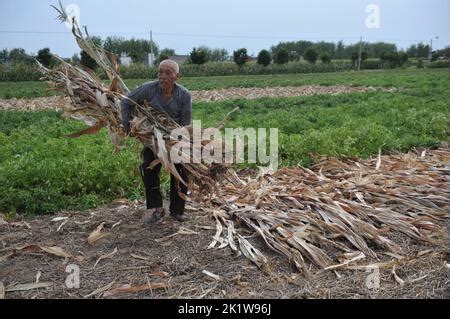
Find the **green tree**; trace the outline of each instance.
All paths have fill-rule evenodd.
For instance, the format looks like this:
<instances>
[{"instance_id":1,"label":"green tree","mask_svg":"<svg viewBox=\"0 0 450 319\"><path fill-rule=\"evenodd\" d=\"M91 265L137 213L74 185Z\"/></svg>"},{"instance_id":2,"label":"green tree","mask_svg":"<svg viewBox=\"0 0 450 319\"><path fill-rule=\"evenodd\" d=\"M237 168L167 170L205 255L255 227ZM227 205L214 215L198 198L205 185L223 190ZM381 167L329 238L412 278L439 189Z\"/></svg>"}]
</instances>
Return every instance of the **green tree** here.
<instances>
[{"instance_id":1,"label":"green tree","mask_svg":"<svg viewBox=\"0 0 450 319\"><path fill-rule=\"evenodd\" d=\"M216 62L225 61L228 59L228 52L226 49L220 48L216 48L212 49L206 46L199 46L196 50L201 50L206 52L206 61Z\"/></svg>"},{"instance_id":2,"label":"green tree","mask_svg":"<svg viewBox=\"0 0 450 319\"><path fill-rule=\"evenodd\" d=\"M336 50L336 44L332 42L319 41L321 42L316 42L312 47L320 54L318 55L324 54L326 53L330 55L330 59L331 58L333 57Z\"/></svg>"},{"instance_id":3,"label":"green tree","mask_svg":"<svg viewBox=\"0 0 450 319\"><path fill-rule=\"evenodd\" d=\"M271 56L268 50L263 49L263 50L260 51L257 57L257 63L261 65L266 66L270 64L271 60Z\"/></svg>"},{"instance_id":4,"label":"green tree","mask_svg":"<svg viewBox=\"0 0 450 319\"><path fill-rule=\"evenodd\" d=\"M191 63L199 65L203 64L207 62L207 50L206 50L203 48L198 48L198 49L194 47L190 54L190 59Z\"/></svg>"},{"instance_id":5,"label":"green tree","mask_svg":"<svg viewBox=\"0 0 450 319\"><path fill-rule=\"evenodd\" d=\"M7 64L5 63L9 62L9 51L6 49L2 49L4 50L0 51L0 64Z\"/></svg>"},{"instance_id":6,"label":"green tree","mask_svg":"<svg viewBox=\"0 0 450 319\"><path fill-rule=\"evenodd\" d=\"M368 52L369 56L375 58L380 58L383 52L389 51L393 52L397 52L397 47L396 45L392 43L382 42L377 42L375 43L369 44L365 46L364 45L362 50Z\"/></svg>"},{"instance_id":7,"label":"green tree","mask_svg":"<svg viewBox=\"0 0 450 319\"><path fill-rule=\"evenodd\" d=\"M274 55L274 62L278 64L284 64L288 62L289 60L289 52L284 48L280 48Z\"/></svg>"},{"instance_id":8,"label":"green tree","mask_svg":"<svg viewBox=\"0 0 450 319\"><path fill-rule=\"evenodd\" d=\"M174 56L175 54L175 50L170 48L164 48L164 50L163 48L159 54L160 55L165 54L163 55L169 56L167 57Z\"/></svg>"},{"instance_id":9,"label":"green tree","mask_svg":"<svg viewBox=\"0 0 450 319\"><path fill-rule=\"evenodd\" d=\"M366 51L362 51L361 54L361 63L368 59L369 56L367 52Z\"/></svg>"},{"instance_id":10,"label":"green tree","mask_svg":"<svg viewBox=\"0 0 450 319\"><path fill-rule=\"evenodd\" d=\"M314 43L310 41L306 41L300 40L302 41L290 42L281 42L275 46L272 46L271 49L273 56L281 49L285 49L289 52L291 53L295 51L298 56L303 56L307 49L313 46L315 44Z\"/></svg>"},{"instance_id":11,"label":"green tree","mask_svg":"<svg viewBox=\"0 0 450 319\"><path fill-rule=\"evenodd\" d=\"M422 43L421 42L418 46L418 57L428 58L430 50L430 46Z\"/></svg>"},{"instance_id":12,"label":"green tree","mask_svg":"<svg viewBox=\"0 0 450 319\"><path fill-rule=\"evenodd\" d=\"M345 57L345 47L342 40L337 43L335 53L335 58L338 59L344 59Z\"/></svg>"},{"instance_id":13,"label":"green tree","mask_svg":"<svg viewBox=\"0 0 450 319\"><path fill-rule=\"evenodd\" d=\"M383 42L370 43L368 42L361 42L361 51L367 52L368 56L375 58L380 58L381 54L386 51L397 51L397 48L395 44ZM352 53L355 52L359 52L360 46L360 42L345 46L344 52L344 58L351 59Z\"/></svg>"},{"instance_id":14,"label":"green tree","mask_svg":"<svg viewBox=\"0 0 450 319\"><path fill-rule=\"evenodd\" d=\"M359 59L359 52L352 52L351 56L351 60L355 68L357 68ZM362 51L361 54L361 65L368 57L368 53L366 51Z\"/></svg>"},{"instance_id":15,"label":"green tree","mask_svg":"<svg viewBox=\"0 0 450 319\"><path fill-rule=\"evenodd\" d=\"M39 49L36 59L45 66L48 67L52 64L53 57L50 52L50 49L48 48L44 48L40 50Z\"/></svg>"},{"instance_id":16,"label":"green tree","mask_svg":"<svg viewBox=\"0 0 450 319\"><path fill-rule=\"evenodd\" d=\"M407 56L413 57L417 57L417 54L418 52L416 44L411 45L409 48L408 48L406 52L409 55Z\"/></svg>"},{"instance_id":17,"label":"green tree","mask_svg":"<svg viewBox=\"0 0 450 319\"><path fill-rule=\"evenodd\" d=\"M417 43L419 44L414 44L409 47L406 51L406 55L407 53L409 57L420 58L428 58L428 55L430 51L430 46L427 44L421 43Z\"/></svg>"},{"instance_id":18,"label":"green tree","mask_svg":"<svg viewBox=\"0 0 450 319\"><path fill-rule=\"evenodd\" d=\"M351 56L352 64L353 62L356 66L357 61L358 63L359 57L359 52L352 52ZM368 59L368 53L366 51L362 51L361 54L361 63Z\"/></svg>"},{"instance_id":19,"label":"green tree","mask_svg":"<svg viewBox=\"0 0 450 319\"><path fill-rule=\"evenodd\" d=\"M315 64L318 58L319 54L315 49L311 48L310 48L306 50L304 57L307 61L313 64Z\"/></svg>"},{"instance_id":20,"label":"green tree","mask_svg":"<svg viewBox=\"0 0 450 319\"><path fill-rule=\"evenodd\" d=\"M164 60L169 59L170 57L175 55L175 51L174 49L166 48L162 50L161 50L158 57L157 57L155 61L155 65L159 65L160 62Z\"/></svg>"},{"instance_id":21,"label":"green tree","mask_svg":"<svg viewBox=\"0 0 450 319\"><path fill-rule=\"evenodd\" d=\"M245 48L241 48L233 52L233 54L234 62L240 67L241 67L247 62L248 58L247 49Z\"/></svg>"},{"instance_id":22,"label":"green tree","mask_svg":"<svg viewBox=\"0 0 450 319\"><path fill-rule=\"evenodd\" d=\"M14 48L16 49L12 49L9 53L9 62L13 64L23 63L28 64L32 64L33 62L33 58L29 55L27 54L23 48Z\"/></svg>"},{"instance_id":23,"label":"green tree","mask_svg":"<svg viewBox=\"0 0 450 319\"><path fill-rule=\"evenodd\" d=\"M439 56L437 51L433 51L431 57L431 62L435 62L438 58Z\"/></svg>"},{"instance_id":24,"label":"green tree","mask_svg":"<svg viewBox=\"0 0 450 319\"><path fill-rule=\"evenodd\" d=\"M122 52L127 53L129 53L124 51L123 43L125 42L125 39L121 37L113 36L108 36L105 40L103 44L103 48L107 51L113 53L114 53L120 56Z\"/></svg>"},{"instance_id":25,"label":"green tree","mask_svg":"<svg viewBox=\"0 0 450 319\"><path fill-rule=\"evenodd\" d=\"M320 58L322 62L322 63L327 64L331 63L331 58L329 54L327 53L323 53L320 57Z\"/></svg>"},{"instance_id":26,"label":"green tree","mask_svg":"<svg viewBox=\"0 0 450 319\"><path fill-rule=\"evenodd\" d=\"M399 64L399 56L397 52L391 51L387 51L382 54L380 58L383 65L388 67L390 68L394 68L398 66Z\"/></svg>"},{"instance_id":27,"label":"green tree","mask_svg":"<svg viewBox=\"0 0 450 319\"><path fill-rule=\"evenodd\" d=\"M210 49L208 53L208 61L217 62L226 61L228 58L228 52L226 49L222 48L217 48L213 49Z\"/></svg>"},{"instance_id":28,"label":"green tree","mask_svg":"<svg viewBox=\"0 0 450 319\"><path fill-rule=\"evenodd\" d=\"M148 55L151 51L152 46L155 56L159 56L159 48L157 44L148 40L131 38L132 39L126 39L122 37L110 36L103 42L103 48L108 51L114 53L119 56L124 53L131 57L134 63L142 63L146 60Z\"/></svg>"},{"instance_id":29,"label":"green tree","mask_svg":"<svg viewBox=\"0 0 450 319\"><path fill-rule=\"evenodd\" d=\"M358 60L359 58L359 53L357 52L352 52L351 55L351 60L354 65Z\"/></svg>"},{"instance_id":30,"label":"green tree","mask_svg":"<svg viewBox=\"0 0 450 319\"><path fill-rule=\"evenodd\" d=\"M409 58L407 53L403 52L400 52L398 55L399 65L402 66L407 62Z\"/></svg>"}]
</instances>

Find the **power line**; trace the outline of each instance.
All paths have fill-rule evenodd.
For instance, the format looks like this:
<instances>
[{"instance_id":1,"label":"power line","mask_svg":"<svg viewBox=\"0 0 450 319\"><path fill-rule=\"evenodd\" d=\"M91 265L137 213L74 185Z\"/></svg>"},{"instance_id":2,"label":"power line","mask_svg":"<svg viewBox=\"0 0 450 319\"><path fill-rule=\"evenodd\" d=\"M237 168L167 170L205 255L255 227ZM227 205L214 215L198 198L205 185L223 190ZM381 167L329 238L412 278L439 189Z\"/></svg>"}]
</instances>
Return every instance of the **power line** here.
<instances>
[{"instance_id":1,"label":"power line","mask_svg":"<svg viewBox=\"0 0 450 319\"><path fill-rule=\"evenodd\" d=\"M324 39L338 39L335 37L297 37L288 36L290 37L278 36L266 36L244 35L234 35L212 34L202 34L180 33L172 33L158 32L154 32L155 35L166 36L189 37L201 37L224 38L231 38L254 39L300 39L298 38L307 39L311 39L315 40ZM42 31L8 30L0 30L0 33L28 34L69 34L72 32L66 31L65 32L59 31ZM143 34L147 35L149 33L143 32L121 32L123 31L115 32L111 31L103 32L91 32L91 34ZM351 37L345 38L339 38L342 39L357 39L357 37Z\"/></svg>"},{"instance_id":2,"label":"power line","mask_svg":"<svg viewBox=\"0 0 450 319\"><path fill-rule=\"evenodd\" d=\"M244 39L253 39L282 40L296 40L300 39L305 40L359 40L359 37L314 37L294 36L267 36L245 35L235 35L213 34L202 34L180 33L153 32L153 34L161 36L190 37L217 38ZM39 31L17 30L0 30L0 33L23 34L71 34L71 31ZM426 42L424 39L390 39L384 38L364 37L367 39L378 41L412 42ZM108 31L106 32L100 31L98 32L90 32L94 35L107 35L122 34L145 35L149 34L146 32L121 32L123 31L116 32Z\"/></svg>"},{"instance_id":3,"label":"power line","mask_svg":"<svg viewBox=\"0 0 450 319\"><path fill-rule=\"evenodd\" d=\"M8 30L0 30L0 33L4 33L21 34L70 34L70 32L66 32L48 31L26 31Z\"/></svg>"}]
</instances>

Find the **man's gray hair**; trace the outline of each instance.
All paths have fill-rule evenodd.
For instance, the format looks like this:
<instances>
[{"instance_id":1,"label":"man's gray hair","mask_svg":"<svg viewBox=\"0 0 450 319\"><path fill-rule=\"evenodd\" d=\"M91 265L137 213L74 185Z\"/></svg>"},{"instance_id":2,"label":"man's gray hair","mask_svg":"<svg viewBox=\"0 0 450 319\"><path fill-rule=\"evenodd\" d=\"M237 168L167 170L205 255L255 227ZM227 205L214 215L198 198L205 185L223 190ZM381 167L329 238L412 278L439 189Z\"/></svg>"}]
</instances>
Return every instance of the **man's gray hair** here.
<instances>
[{"instance_id":1,"label":"man's gray hair","mask_svg":"<svg viewBox=\"0 0 450 319\"><path fill-rule=\"evenodd\" d=\"M160 62L159 67L163 66L161 65L166 65L166 64L172 67L177 74L179 73L179 66L177 62L173 60L169 59L167 59Z\"/></svg>"}]
</instances>

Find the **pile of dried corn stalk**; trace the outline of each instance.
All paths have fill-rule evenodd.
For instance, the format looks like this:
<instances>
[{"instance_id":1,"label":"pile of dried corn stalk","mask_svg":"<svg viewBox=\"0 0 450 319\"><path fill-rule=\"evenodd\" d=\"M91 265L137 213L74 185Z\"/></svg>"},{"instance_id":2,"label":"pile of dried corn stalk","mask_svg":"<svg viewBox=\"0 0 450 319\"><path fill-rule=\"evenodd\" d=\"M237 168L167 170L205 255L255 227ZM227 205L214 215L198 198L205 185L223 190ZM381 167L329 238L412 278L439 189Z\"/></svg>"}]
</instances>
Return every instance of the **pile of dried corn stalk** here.
<instances>
[{"instance_id":1,"label":"pile of dried corn stalk","mask_svg":"<svg viewBox=\"0 0 450 319\"><path fill-rule=\"evenodd\" d=\"M214 210L217 226L217 232L210 247L220 243L220 247L230 246L233 250L238 251L233 234L237 235L240 249L247 257L261 267L267 262L266 257L235 231L233 220L243 222L258 233L270 248L288 257L300 271L307 273L306 260L324 269L335 269L365 257L378 258L376 250L399 257L407 251L391 239L401 233L420 242L439 245L446 236L446 229L438 224L447 219L450 200L449 180L450 170L448 166L449 152L447 147L442 150L416 152L412 150L409 154L386 155L370 160L323 158L310 169L301 167L281 169L273 175L265 175L249 181L246 186L238 189L231 185L222 189L228 205L217 206ZM343 263L336 265L337 259Z\"/></svg>"},{"instance_id":2,"label":"pile of dried corn stalk","mask_svg":"<svg viewBox=\"0 0 450 319\"><path fill-rule=\"evenodd\" d=\"M244 223L259 234L270 248L288 257L301 272L308 273L307 260L323 269L334 269L366 257L378 258L376 251L380 250L398 256L405 252L393 239L397 233L402 233L416 240L433 244L444 237L444 231L438 222L446 218L449 202L449 183L448 148L443 150L417 154L413 152L403 155L380 156L373 160L358 161L350 158L339 159L322 159L311 169L299 167L282 169L273 175L264 175L242 182L228 166L201 164L184 164L189 180L201 189L216 193L220 199L216 202L204 200L200 209L212 212L216 219L217 231L209 248L228 246L238 253L242 253L259 266L264 266L268 259L235 230L235 222ZM66 92L72 100L74 108L68 111L73 117L94 125L90 128L75 135L95 133L102 127L106 127L116 148L120 148L120 137L124 135L121 126L120 102L128 91L117 72L117 64L101 49L96 48L89 38L84 38L75 21L73 21L73 32L80 47L89 53L110 77L112 84L108 87L89 71L62 61L60 70L50 70L41 66L47 80L55 87ZM171 147L176 141L170 139L170 132L179 126L164 114L144 105L136 105L137 115L132 123L132 131L135 137L158 154L159 161L181 180L168 154ZM217 172L226 177L218 188ZM63 21L67 16L62 7L58 10Z\"/></svg>"}]
</instances>

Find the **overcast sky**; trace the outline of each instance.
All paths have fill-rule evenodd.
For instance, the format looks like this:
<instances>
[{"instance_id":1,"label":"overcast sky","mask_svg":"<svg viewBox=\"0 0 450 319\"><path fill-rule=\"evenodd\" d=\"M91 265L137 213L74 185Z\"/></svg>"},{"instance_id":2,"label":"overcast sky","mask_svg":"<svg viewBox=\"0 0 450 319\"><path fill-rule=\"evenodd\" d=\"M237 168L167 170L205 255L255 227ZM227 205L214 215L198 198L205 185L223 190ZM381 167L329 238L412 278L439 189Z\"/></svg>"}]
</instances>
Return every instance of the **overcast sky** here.
<instances>
[{"instance_id":1,"label":"overcast sky","mask_svg":"<svg viewBox=\"0 0 450 319\"><path fill-rule=\"evenodd\" d=\"M405 48L414 43L433 41L433 48L449 46L449 0L306 0L229 0L225 1L203 0L120 0L63 0L63 6L74 4L80 8L80 25L86 25L90 33L105 38L109 35L115 35L127 38L135 37L148 39L152 29L154 41L162 48L174 48L177 54L188 54L194 46L205 45L214 48L224 48L230 52L242 47L247 48L249 54L256 55L262 49L267 49L281 41L309 40L314 41L343 41L348 44L358 42L361 35L365 41L373 42L382 41L396 43L399 48ZM70 57L79 50L67 27L56 19L57 14L50 5L57 5L57 0L0 0L0 49L25 48L27 52L34 53L44 47L49 47L51 51L63 57ZM378 9L371 8L366 12L370 4L376 5ZM379 8L379 25L377 21L377 12Z\"/></svg>"}]
</instances>

